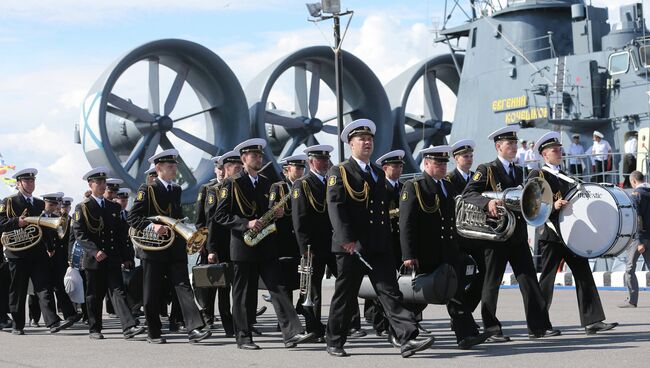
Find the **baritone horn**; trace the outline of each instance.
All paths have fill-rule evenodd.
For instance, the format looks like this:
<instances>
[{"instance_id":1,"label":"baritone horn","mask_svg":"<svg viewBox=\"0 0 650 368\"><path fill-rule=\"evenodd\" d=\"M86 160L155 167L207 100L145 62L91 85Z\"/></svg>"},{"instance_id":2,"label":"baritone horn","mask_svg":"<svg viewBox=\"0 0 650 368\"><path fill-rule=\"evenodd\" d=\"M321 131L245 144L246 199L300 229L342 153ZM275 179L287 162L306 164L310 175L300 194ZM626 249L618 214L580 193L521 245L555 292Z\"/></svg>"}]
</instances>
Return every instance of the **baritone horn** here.
<instances>
[{"instance_id":1,"label":"baritone horn","mask_svg":"<svg viewBox=\"0 0 650 368\"><path fill-rule=\"evenodd\" d=\"M186 240L186 252L190 255L194 254L200 250L205 244L207 240L208 232L207 226L198 229L192 224L188 224L184 222L188 218L176 219L165 216L153 216L147 218L148 221L166 226L168 230L166 235L159 235L151 229L145 229L141 230L131 227L129 230L129 235L134 245L146 251L161 251L169 248L173 243L177 234Z\"/></svg>"},{"instance_id":2,"label":"baritone horn","mask_svg":"<svg viewBox=\"0 0 650 368\"><path fill-rule=\"evenodd\" d=\"M23 251L31 248L41 241L43 234L42 227L52 229L56 231L59 238L64 238L66 231L66 219L62 217L43 217L42 214L38 216L24 217L21 216L23 220L29 224L25 227L10 231L3 232L0 238L0 243L8 250L14 252Z\"/></svg>"},{"instance_id":3,"label":"baritone horn","mask_svg":"<svg viewBox=\"0 0 650 368\"><path fill-rule=\"evenodd\" d=\"M503 205L497 206L498 218L490 218L485 210L463 200L459 195L456 199L456 227L459 235L468 238L503 242L510 238L514 232L516 224L516 217L513 211L520 213L528 225L535 227L541 226L548 220L553 208L553 193L548 183L543 178L532 178L522 187L509 188L502 192L485 192L481 194L486 198L501 200Z\"/></svg>"},{"instance_id":4,"label":"baritone horn","mask_svg":"<svg viewBox=\"0 0 650 368\"><path fill-rule=\"evenodd\" d=\"M298 272L300 275L300 281L299 292L301 295L305 295L305 300L302 304L302 306L307 307L312 307L314 306L313 302L311 298L311 289L313 270L313 256L311 252L311 245L308 245L306 254L301 257L300 264L298 267Z\"/></svg>"}]
</instances>

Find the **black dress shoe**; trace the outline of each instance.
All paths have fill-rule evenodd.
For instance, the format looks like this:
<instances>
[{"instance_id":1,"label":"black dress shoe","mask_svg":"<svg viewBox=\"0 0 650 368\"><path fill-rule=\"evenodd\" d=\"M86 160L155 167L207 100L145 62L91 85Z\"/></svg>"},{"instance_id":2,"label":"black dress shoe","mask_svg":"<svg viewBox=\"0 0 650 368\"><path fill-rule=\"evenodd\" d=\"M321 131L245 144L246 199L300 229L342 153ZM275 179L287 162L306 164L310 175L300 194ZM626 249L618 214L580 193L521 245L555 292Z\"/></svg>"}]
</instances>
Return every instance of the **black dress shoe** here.
<instances>
[{"instance_id":1,"label":"black dress shoe","mask_svg":"<svg viewBox=\"0 0 650 368\"><path fill-rule=\"evenodd\" d=\"M529 333L529 338L532 339L536 339L548 337L552 337L561 335L561 331L556 329L547 329L549 330L533 331Z\"/></svg>"},{"instance_id":2,"label":"black dress shoe","mask_svg":"<svg viewBox=\"0 0 650 368\"><path fill-rule=\"evenodd\" d=\"M469 349L474 346L478 345L486 341L490 336L488 334L482 333L484 334L473 335L475 336L469 336L463 339L458 343L458 347L463 350Z\"/></svg>"},{"instance_id":3,"label":"black dress shoe","mask_svg":"<svg viewBox=\"0 0 650 368\"><path fill-rule=\"evenodd\" d=\"M360 329L350 329L348 333L348 337L354 338L358 338L365 337L367 334L364 330Z\"/></svg>"},{"instance_id":4,"label":"black dress shoe","mask_svg":"<svg viewBox=\"0 0 650 368\"><path fill-rule=\"evenodd\" d=\"M123 332L125 339L130 339L137 335L144 333L146 331L146 327L140 327L134 326L129 328Z\"/></svg>"},{"instance_id":5,"label":"black dress shoe","mask_svg":"<svg viewBox=\"0 0 650 368\"><path fill-rule=\"evenodd\" d=\"M591 324L585 327L585 331L587 335L595 334L599 332L610 330L618 326L617 322L612 323L596 322L598 323Z\"/></svg>"},{"instance_id":6,"label":"black dress shoe","mask_svg":"<svg viewBox=\"0 0 650 368\"><path fill-rule=\"evenodd\" d=\"M188 338L190 343L196 343L201 341L211 336L213 334L212 333L209 329L204 331L198 329L194 329L188 333Z\"/></svg>"},{"instance_id":7,"label":"black dress shoe","mask_svg":"<svg viewBox=\"0 0 650 368\"><path fill-rule=\"evenodd\" d=\"M171 332L178 332L180 328L180 323L176 322L170 321L168 330Z\"/></svg>"},{"instance_id":8,"label":"black dress shoe","mask_svg":"<svg viewBox=\"0 0 650 368\"><path fill-rule=\"evenodd\" d=\"M411 356L417 352L427 349L434 343L434 337L430 337L422 340L413 339L409 341L401 346L401 354L403 358L407 358Z\"/></svg>"},{"instance_id":9,"label":"black dress shoe","mask_svg":"<svg viewBox=\"0 0 650 368\"><path fill-rule=\"evenodd\" d=\"M31 319L30 318L29 325L31 327L41 327L38 321Z\"/></svg>"},{"instance_id":10,"label":"black dress shoe","mask_svg":"<svg viewBox=\"0 0 650 368\"><path fill-rule=\"evenodd\" d=\"M166 343L166 339L161 337L147 337L147 342L151 344L164 344Z\"/></svg>"},{"instance_id":11,"label":"black dress shoe","mask_svg":"<svg viewBox=\"0 0 650 368\"><path fill-rule=\"evenodd\" d=\"M250 328L251 333L255 336L262 336L262 332L254 326Z\"/></svg>"},{"instance_id":12,"label":"black dress shoe","mask_svg":"<svg viewBox=\"0 0 650 368\"><path fill-rule=\"evenodd\" d=\"M89 333L89 338L93 340L99 340L104 339L104 335L100 332L93 332Z\"/></svg>"},{"instance_id":13,"label":"black dress shoe","mask_svg":"<svg viewBox=\"0 0 650 368\"><path fill-rule=\"evenodd\" d=\"M11 333L14 335L24 335L24 331L22 329L18 330L20 329L13 329Z\"/></svg>"},{"instance_id":14,"label":"black dress shoe","mask_svg":"<svg viewBox=\"0 0 650 368\"><path fill-rule=\"evenodd\" d=\"M225 332L225 337L228 338L233 338L235 336L234 332L228 331Z\"/></svg>"},{"instance_id":15,"label":"black dress shoe","mask_svg":"<svg viewBox=\"0 0 650 368\"><path fill-rule=\"evenodd\" d=\"M267 309L267 307L265 306L261 306L263 307L258 308L256 312L256 316L260 316L260 315L264 314Z\"/></svg>"},{"instance_id":16,"label":"black dress shoe","mask_svg":"<svg viewBox=\"0 0 650 368\"><path fill-rule=\"evenodd\" d=\"M271 297L270 295L263 294L262 297L264 301L271 303L272 298Z\"/></svg>"},{"instance_id":17,"label":"black dress shoe","mask_svg":"<svg viewBox=\"0 0 650 368\"><path fill-rule=\"evenodd\" d=\"M252 342L247 342L245 343L238 343L237 346L238 349L249 350L259 350L260 348L259 346Z\"/></svg>"},{"instance_id":18,"label":"black dress shoe","mask_svg":"<svg viewBox=\"0 0 650 368\"><path fill-rule=\"evenodd\" d=\"M489 337L486 340L486 342L493 343L503 343L510 342L511 340L509 336L505 336L502 332L498 332L498 333L490 335L488 332Z\"/></svg>"},{"instance_id":19,"label":"black dress shoe","mask_svg":"<svg viewBox=\"0 0 650 368\"><path fill-rule=\"evenodd\" d=\"M418 322L416 325L419 331L424 334L431 334L431 331L430 331L425 328Z\"/></svg>"},{"instance_id":20,"label":"black dress shoe","mask_svg":"<svg viewBox=\"0 0 650 368\"><path fill-rule=\"evenodd\" d=\"M0 321L0 329L2 329L9 328L13 326L13 321L9 319L5 319L7 320Z\"/></svg>"},{"instance_id":21,"label":"black dress shoe","mask_svg":"<svg viewBox=\"0 0 650 368\"><path fill-rule=\"evenodd\" d=\"M388 341L393 347L397 348L401 348L401 345L394 334L389 332L388 333Z\"/></svg>"},{"instance_id":22,"label":"black dress shoe","mask_svg":"<svg viewBox=\"0 0 650 368\"><path fill-rule=\"evenodd\" d=\"M317 338L318 337L315 333L311 332L312 333L303 333L297 334L285 341L285 348L292 348L298 345L298 344L314 342Z\"/></svg>"},{"instance_id":23,"label":"black dress shoe","mask_svg":"<svg viewBox=\"0 0 650 368\"><path fill-rule=\"evenodd\" d=\"M328 346L326 349L327 353L332 356L337 357L345 357L349 355L347 353L343 348L339 347L334 347Z\"/></svg>"},{"instance_id":24,"label":"black dress shoe","mask_svg":"<svg viewBox=\"0 0 650 368\"><path fill-rule=\"evenodd\" d=\"M50 333L56 333L62 330L66 329L70 327L74 324L74 318L70 318L65 320L61 322L56 322L54 325L50 326Z\"/></svg>"}]
</instances>

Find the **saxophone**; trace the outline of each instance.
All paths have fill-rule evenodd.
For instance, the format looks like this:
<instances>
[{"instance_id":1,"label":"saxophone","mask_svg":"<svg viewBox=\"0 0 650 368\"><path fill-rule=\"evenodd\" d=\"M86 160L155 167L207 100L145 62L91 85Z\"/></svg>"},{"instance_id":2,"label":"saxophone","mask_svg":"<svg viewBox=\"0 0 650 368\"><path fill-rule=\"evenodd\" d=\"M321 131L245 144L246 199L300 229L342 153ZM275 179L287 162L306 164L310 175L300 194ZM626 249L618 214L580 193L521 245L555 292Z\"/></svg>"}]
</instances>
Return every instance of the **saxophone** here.
<instances>
[{"instance_id":1,"label":"saxophone","mask_svg":"<svg viewBox=\"0 0 650 368\"><path fill-rule=\"evenodd\" d=\"M264 215L260 217L259 221L264 225L263 229L258 232L253 229L247 230L244 234L244 241L247 246L253 247L270 234L278 230L274 222L275 220L275 212L286 204L290 197L291 196L287 194L280 199L276 204L267 211Z\"/></svg>"}]
</instances>

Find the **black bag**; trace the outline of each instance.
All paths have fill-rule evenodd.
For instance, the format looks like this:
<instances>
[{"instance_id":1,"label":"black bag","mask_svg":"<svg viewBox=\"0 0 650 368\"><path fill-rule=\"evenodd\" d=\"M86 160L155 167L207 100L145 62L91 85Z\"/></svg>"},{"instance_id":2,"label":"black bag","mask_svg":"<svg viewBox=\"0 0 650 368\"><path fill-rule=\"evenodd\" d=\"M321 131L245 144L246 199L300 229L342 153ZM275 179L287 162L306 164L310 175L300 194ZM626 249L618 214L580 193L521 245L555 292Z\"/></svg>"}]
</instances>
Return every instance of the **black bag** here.
<instances>
[{"instance_id":1,"label":"black bag","mask_svg":"<svg viewBox=\"0 0 650 368\"><path fill-rule=\"evenodd\" d=\"M219 263L217 264L209 264L197 265L192 268L192 276L194 288L223 288L228 286L232 283L231 271L228 263Z\"/></svg>"},{"instance_id":2,"label":"black bag","mask_svg":"<svg viewBox=\"0 0 650 368\"><path fill-rule=\"evenodd\" d=\"M458 278L454 268L448 264L441 264L432 273L415 275L415 273L408 275L400 275L397 280L399 288L403 296L403 300L408 303L427 304L446 304L454 295L458 286ZM366 299L375 299L377 296L368 276L364 276L359 292L359 297Z\"/></svg>"}]
</instances>

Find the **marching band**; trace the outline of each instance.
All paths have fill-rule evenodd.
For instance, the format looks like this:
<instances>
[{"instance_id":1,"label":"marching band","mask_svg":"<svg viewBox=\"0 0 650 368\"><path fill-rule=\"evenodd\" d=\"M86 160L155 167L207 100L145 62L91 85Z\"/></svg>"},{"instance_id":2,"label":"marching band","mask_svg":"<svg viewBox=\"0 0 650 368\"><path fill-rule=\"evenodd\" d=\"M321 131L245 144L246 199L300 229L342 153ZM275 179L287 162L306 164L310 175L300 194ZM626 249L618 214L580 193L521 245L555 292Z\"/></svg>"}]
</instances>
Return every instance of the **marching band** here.
<instances>
[{"instance_id":1,"label":"marching band","mask_svg":"<svg viewBox=\"0 0 650 368\"><path fill-rule=\"evenodd\" d=\"M568 250L558 231L560 210L569 205L568 192L579 184L563 172L560 134L551 131L538 139L536 148L545 162L541 169L532 170L527 177L516 163L518 126L500 128L488 137L498 157L472 170L475 141L466 138L450 145L424 147L419 153L423 162L422 173L402 183L403 150L390 151L371 163L377 126L366 118L348 123L340 137L351 152L349 159L333 166L330 160L331 145L314 145L282 160L284 180L274 183L261 173L266 140L258 138L248 139L221 156L213 157L216 177L201 187L196 203L196 223L186 224L180 202L182 189L175 181L179 151L167 149L149 158L151 165L128 210L129 191L103 167L95 167L83 176L89 188L85 199L70 212L72 199L57 192L34 198L37 169L29 168L15 172L18 192L0 203L0 228L4 250L0 260L0 328L11 328L14 335L24 335L28 283L33 286L33 308L40 311L50 332L55 334L86 318L91 340L102 340L102 314L104 298L120 320L125 340L146 333L148 343L165 344L160 316L166 314L166 288L171 288L178 320L182 322L190 344L210 338L216 299L225 336L234 338L238 349L259 350L255 343L258 290L262 285L269 292L286 349L307 343L323 343L329 356L348 356L344 346L351 332L359 332L359 289L367 281L378 298L366 301L365 314L379 335L385 334L404 359L433 346L434 336L419 337L421 312L429 305L405 296L396 274L412 275L414 283L445 276L424 286L450 294L444 300L459 349L468 349L483 342L502 343L510 340L497 316L497 299L507 263L511 265L522 295L530 339L541 339L562 334L550 324L549 312L558 265L565 261L574 273L581 324L588 335L615 328L618 323L607 323L588 260ZM193 288L188 270L188 254L199 253L198 263L228 280L219 288ZM62 285L68 264L83 271L85 304L71 301ZM541 276L538 280L528 243L527 224L540 227ZM326 322L322 319L323 279L328 272L337 277ZM125 285L122 271L135 272L135 257L140 260L142 274ZM521 212L510 207L512 190L519 190ZM471 314L481 303L482 331ZM142 305L146 322L140 323L137 318ZM452 173L446 170L451 158L456 164ZM298 302L293 304L293 290L299 290ZM57 305L65 318L57 316ZM298 314L305 316L304 328Z\"/></svg>"}]
</instances>

